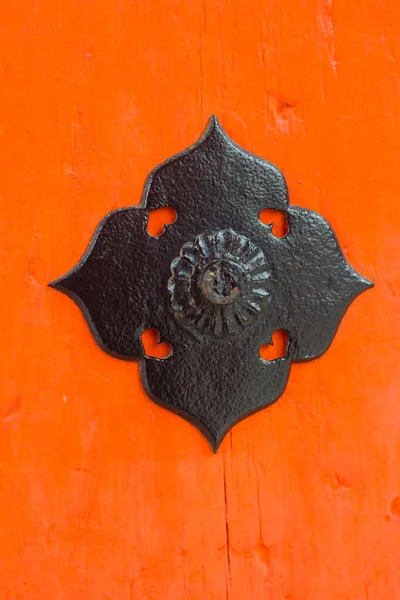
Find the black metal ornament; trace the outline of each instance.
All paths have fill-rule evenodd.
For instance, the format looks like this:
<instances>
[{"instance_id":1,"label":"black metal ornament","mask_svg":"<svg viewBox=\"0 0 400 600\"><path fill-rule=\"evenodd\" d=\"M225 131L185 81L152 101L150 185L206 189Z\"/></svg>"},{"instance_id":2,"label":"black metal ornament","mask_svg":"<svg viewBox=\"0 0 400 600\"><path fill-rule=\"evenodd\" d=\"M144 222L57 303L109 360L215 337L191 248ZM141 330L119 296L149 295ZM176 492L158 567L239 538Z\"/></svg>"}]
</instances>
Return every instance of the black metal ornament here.
<instances>
[{"instance_id":1,"label":"black metal ornament","mask_svg":"<svg viewBox=\"0 0 400 600\"><path fill-rule=\"evenodd\" d=\"M373 284L355 272L346 261L333 231L325 219L313 211L289 205L288 190L282 173L270 163L240 148L225 133L216 118L212 117L206 131L196 144L157 167L148 177L140 206L114 210L101 221L86 252L76 267L50 285L71 297L81 309L98 344L111 355L127 360L140 360L142 381L148 394L154 401L191 422L206 436L215 452L229 429L243 418L275 402L284 391L292 362L309 360L321 356L329 347L344 313L354 298ZM177 220L156 239L147 232L148 210L171 206L177 210ZM142 332L149 328L158 329L161 340L172 345L172 352L165 360L146 356L141 340ZM260 358L259 347L272 341L272 333L280 329L286 330L289 340L285 357L269 361ZM272 225L263 225L258 216L265 207L287 212L288 232L282 239L273 236Z\"/></svg>"}]
</instances>

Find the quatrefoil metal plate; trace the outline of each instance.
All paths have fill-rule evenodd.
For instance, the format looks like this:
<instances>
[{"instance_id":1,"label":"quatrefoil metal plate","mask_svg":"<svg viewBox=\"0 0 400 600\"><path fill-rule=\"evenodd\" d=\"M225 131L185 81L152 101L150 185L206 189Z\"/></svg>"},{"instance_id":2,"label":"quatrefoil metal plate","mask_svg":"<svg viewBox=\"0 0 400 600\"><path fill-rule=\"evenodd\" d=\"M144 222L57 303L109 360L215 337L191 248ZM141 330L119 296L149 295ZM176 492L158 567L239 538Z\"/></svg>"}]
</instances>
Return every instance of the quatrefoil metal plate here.
<instances>
[{"instance_id":1,"label":"quatrefoil metal plate","mask_svg":"<svg viewBox=\"0 0 400 600\"><path fill-rule=\"evenodd\" d=\"M140 206L115 210L105 217L99 225L86 252L76 267L50 285L71 297L81 309L97 342L103 350L118 358L141 361L141 377L147 393L154 401L191 422L206 436L215 451L230 428L241 419L275 402L285 390L292 362L307 361L320 356L328 349L347 308L357 295L373 285L350 267L329 224L321 215L309 210L290 205L286 183L282 173L270 163L240 148L225 133L216 118L212 117L206 131L196 144L157 167L148 177ZM148 211L170 205L177 211L177 220L157 239L147 232ZM166 360L147 357L141 341L142 331L154 327L173 348ZM286 356L268 362L259 357L259 349L263 344L272 343L272 333L284 329L289 336ZM258 216L264 208L286 211L288 232L282 239L273 236L272 225L263 225Z\"/></svg>"}]
</instances>

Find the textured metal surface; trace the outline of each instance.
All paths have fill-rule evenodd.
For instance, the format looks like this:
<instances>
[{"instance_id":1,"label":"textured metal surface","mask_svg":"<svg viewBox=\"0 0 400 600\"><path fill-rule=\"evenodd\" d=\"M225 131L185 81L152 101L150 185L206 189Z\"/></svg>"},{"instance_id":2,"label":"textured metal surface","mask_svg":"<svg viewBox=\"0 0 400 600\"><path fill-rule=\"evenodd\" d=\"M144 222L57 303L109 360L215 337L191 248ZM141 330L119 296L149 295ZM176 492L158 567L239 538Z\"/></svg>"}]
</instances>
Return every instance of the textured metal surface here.
<instances>
[{"instance_id":1,"label":"textured metal surface","mask_svg":"<svg viewBox=\"0 0 400 600\"><path fill-rule=\"evenodd\" d=\"M140 359L142 379L149 396L156 402L184 417L201 430L216 450L228 430L242 418L275 402L285 389L292 361L316 359L328 349L346 309L355 297L372 285L349 266L328 222L317 213L290 205L284 177L276 167L238 147L225 133L214 116L198 143L156 168L147 179L141 206L113 211L100 223L86 253L74 269L50 285L67 294L80 306L99 345L113 356L129 360ZM148 209L173 206L179 217L158 239L147 233ZM141 341L141 333L148 328L158 329L161 340L171 344L173 353L166 359L146 358ZM260 345L271 343L273 332L279 329L287 330L289 341L286 357L264 362L259 355ZM281 239L272 235L272 226L260 222L259 213L266 207L287 212L288 234Z\"/></svg>"}]
</instances>

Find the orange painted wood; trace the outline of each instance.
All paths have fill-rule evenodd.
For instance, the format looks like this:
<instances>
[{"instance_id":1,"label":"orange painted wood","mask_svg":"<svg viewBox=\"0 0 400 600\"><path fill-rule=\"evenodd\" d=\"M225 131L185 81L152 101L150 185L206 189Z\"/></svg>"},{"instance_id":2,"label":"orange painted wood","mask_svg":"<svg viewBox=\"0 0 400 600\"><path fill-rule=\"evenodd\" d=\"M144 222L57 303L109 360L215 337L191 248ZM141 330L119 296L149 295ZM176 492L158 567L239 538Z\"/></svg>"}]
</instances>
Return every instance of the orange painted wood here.
<instances>
[{"instance_id":1,"label":"orange painted wood","mask_svg":"<svg viewBox=\"0 0 400 600\"><path fill-rule=\"evenodd\" d=\"M1 313L0 410L0 600L397 600L400 596L400 165L400 16L398 4L390 0L2 0L0 27L0 193ZM97 223L109 210L139 202L144 179L152 167L196 141L213 112L239 144L275 163L287 177L292 203L319 211L332 223L351 265L377 285L352 304L328 353L318 361L293 366L288 388L277 404L237 424L215 456L196 428L148 400L141 386L138 365L110 358L97 347L78 308L66 297L45 286L79 260Z\"/></svg>"}]
</instances>

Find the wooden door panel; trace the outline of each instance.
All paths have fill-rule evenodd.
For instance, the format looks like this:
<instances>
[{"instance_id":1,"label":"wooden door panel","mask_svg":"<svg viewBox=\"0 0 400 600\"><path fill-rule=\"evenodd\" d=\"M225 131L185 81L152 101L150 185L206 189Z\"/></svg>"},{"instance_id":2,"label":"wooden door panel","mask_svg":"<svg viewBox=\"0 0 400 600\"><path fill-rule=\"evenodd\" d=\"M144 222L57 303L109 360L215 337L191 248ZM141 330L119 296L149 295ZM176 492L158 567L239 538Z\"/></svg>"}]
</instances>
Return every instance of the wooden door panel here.
<instances>
[{"instance_id":1,"label":"wooden door panel","mask_svg":"<svg viewBox=\"0 0 400 600\"><path fill-rule=\"evenodd\" d=\"M400 129L399 79L400 17L396 2L368 0L340 1L192 0L2 0L0 29L1 275L2 357L0 368L0 600L340 600L396 600L400 595L400 415L399 194L400 182L398 140ZM327 354L310 364L294 364L287 389L279 402L236 425L216 455L192 425L152 403L143 390L137 364L115 360L98 349L77 306L46 286L79 260L99 220L112 209L139 203L144 180L151 168L196 141L212 113L217 115L228 134L242 146L278 165L287 179L292 203L320 212L330 221L352 266L376 285L350 307Z\"/></svg>"}]
</instances>

